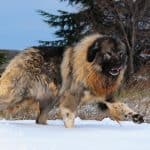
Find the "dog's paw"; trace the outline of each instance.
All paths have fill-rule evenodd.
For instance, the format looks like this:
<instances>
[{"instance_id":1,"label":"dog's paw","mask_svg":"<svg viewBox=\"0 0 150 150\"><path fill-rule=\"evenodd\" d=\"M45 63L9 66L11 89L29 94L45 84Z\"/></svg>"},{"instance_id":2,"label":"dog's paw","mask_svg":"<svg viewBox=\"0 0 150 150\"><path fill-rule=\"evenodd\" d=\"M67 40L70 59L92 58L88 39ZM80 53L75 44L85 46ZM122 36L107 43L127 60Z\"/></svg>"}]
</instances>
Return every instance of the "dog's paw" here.
<instances>
[{"instance_id":1,"label":"dog's paw","mask_svg":"<svg viewBox=\"0 0 150 150\"><path fill-rule=\"evenodd\" d=\"M142 115L138 114L135 114L133 115L132 116L133 123L134 122L139 124L144 122L144 119Z\"/></svg>"}]
</instances>

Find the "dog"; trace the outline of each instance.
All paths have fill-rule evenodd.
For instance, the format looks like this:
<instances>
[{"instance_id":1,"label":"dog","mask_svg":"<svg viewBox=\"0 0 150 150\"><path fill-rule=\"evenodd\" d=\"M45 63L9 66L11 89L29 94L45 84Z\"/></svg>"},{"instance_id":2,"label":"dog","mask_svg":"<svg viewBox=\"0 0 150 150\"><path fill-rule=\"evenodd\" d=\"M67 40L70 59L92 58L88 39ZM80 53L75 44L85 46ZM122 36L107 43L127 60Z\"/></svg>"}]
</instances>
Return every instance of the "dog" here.
<instances>
[{"instance_id":1,"label":"dog","mask_svg":"<svg viewBox=\"0 0 150 150\"><path fill-rule=\"evenodd\" d=\"M50 47L34 47L24 50L13 59L6 68L0 79L0 110L3 110L24 101L32 99L39 103L39 115L37 116L36 123L41 124L46 124L49 111L55 106L59 106L62 117L64 121L65 127L70 128L74 126L74 121L78 107L90 103L97 103L101 109L109 112L111 118L118 121L124 118L132 119L135 122L140 123L144 121L142 116L136 113L123 103L117 102L116 101L113 95L118 89L122 81L126 66L126 50L124 43L118 39L98 34L93 34L84 38L76 44L64 50L64 48Z\"/></svg>"},{"instance_id":2,"label":"dog","mask_svg":"<svg viewBox=\"0 0 150 150\"><path fill-rule=\"evenodd\" d=\"M84 38L77 44L73 47L69 47L64 53L63 60L61 66L62 86L60 90L60 108L62 117L64 121L65 127L70 128L74 127L74 121L76 114L77 108L83 105L90 103L98 103L100 108L103 110L108 111L110 115L114 120L119 121L125 118L131 119L135 122L140 123L144 121L142 115L138 114L129 108L126 104L116 101L113 95L118 89L120 85L123 78L126 67L127 56L126 51L126 47L124 43L119 39L107 36L104 36L100 34L94 34Z\"/></svg>"}]
</instances>

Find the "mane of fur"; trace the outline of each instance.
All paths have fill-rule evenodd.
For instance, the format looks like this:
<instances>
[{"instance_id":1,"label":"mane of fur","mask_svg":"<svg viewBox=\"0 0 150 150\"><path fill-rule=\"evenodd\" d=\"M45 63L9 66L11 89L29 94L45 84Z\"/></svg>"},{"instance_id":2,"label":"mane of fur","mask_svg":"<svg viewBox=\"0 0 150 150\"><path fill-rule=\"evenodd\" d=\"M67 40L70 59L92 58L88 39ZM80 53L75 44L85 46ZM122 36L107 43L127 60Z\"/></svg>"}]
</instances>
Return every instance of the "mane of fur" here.
<instances>
[{"instance_id":1,"label":"mane of fur","mask_svg":"<svg viewBox=\"0 0 150 150\"><path fill-rule=\"evenodd\" d=\"M92 91L94 93L99 96L105 95L106 94L110 94L117 90L117 89L120 84L121 80L122 80L124 71L122 71L117 79L113 81L114 80L104 77L101 73L96 71L97 70L93 67L93 63L89 63L87 60L87 53L88 49L93 43L97 38L99 38L103 37L103 36L99 34L96 34L86 37L80 42L77 45L74 49L73 61L73 73L75 76L76 82L83 82L85 86L89 87Z\"/></svg>"},{"instance_id":2,"label":"mane of fur","mask_svg":"<svg viewBox=\"0 0 150 150\"><path fill-rule=\"evenodd\" d=\"M81 81L85 82L86 85L86 75L92 67L91 65L92 64L87 61L87 53L88 49L93 43L97 38L102 37L102 35L98 34L93 34L93 35L85 37L85 38L74 47L73 52L74 56L73 54L73 74L75 75L76 79L76 81Z\"/></svg>"},{"instance_id":3,"label":"mane of fur","mask_svg":"<svg viewBox=\"0 0 150 150\"><path fill-rule=\"evenodd\" d=\"M61 71L62 83L62 87L60 92L61 94L64 90L69 88L70 86L72 76L71 78L72 64L71 65L72 56L72 52L73 48L71 47L70 47L65 50L67 51L65 51L63 56L65 59L64 58L61 64Z\"/></svg>"}]
</instances>

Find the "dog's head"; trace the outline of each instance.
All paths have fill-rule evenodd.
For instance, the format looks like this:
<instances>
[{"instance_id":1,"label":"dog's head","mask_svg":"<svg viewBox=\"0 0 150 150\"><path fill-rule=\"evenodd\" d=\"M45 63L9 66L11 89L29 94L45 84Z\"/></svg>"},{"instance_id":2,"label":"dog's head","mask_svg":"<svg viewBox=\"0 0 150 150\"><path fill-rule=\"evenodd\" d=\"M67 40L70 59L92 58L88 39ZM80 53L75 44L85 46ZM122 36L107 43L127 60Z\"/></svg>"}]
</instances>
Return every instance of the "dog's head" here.
<instances>
[{"instance_id":1,"label":"dog's head","mask_svg":"<svg viewBox=\"0 0 150 150\"><path fill-rule=\"evenodd\" d=\"M120 40L116 38L112 37L101 37L103 38L99 38L88 48L87 57L87 61L93 63L94 67L95 65L98 71L98 69L105 75L114 77L119 75L121 70L125 68L127 58L126 51L126 47L124 43Z\"/></svg>"}]
</instances>

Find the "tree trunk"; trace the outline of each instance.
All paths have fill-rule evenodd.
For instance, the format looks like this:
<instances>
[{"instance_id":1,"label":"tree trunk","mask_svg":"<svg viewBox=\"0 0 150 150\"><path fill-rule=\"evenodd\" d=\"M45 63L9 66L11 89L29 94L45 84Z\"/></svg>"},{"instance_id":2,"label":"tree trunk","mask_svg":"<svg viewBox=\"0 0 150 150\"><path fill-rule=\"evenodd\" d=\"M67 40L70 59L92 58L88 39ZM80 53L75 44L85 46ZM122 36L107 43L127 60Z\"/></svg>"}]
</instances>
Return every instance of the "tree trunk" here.
<instances>
[{"instance_id":1,"label":"tree trunk","mask_svg":"<svg viewBox=\"0 0 150 150\"><path fill-rule=\"evenodd\" d=\"M134 66L133 53L133 49L132 47L129 51L128 62L128 74L130 75L134 73Z\"/></svg>"}]
</instances>

